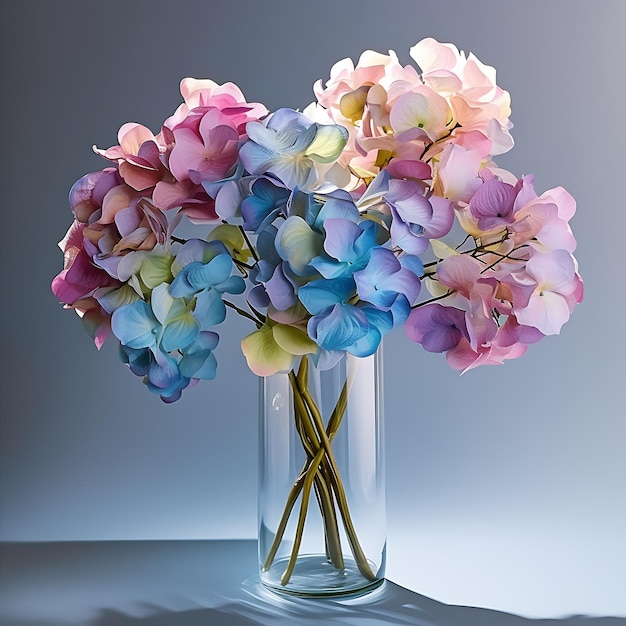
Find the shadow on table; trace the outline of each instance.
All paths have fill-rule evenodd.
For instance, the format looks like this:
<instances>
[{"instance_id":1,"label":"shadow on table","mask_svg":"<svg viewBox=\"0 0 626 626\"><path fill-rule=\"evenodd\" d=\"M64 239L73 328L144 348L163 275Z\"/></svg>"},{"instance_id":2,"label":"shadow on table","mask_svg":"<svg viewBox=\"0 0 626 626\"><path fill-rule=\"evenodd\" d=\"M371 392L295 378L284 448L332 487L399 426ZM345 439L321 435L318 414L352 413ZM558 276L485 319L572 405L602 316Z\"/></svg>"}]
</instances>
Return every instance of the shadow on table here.
<instances>
[{"instance_id":1,"label":"shadow on table","mask_svg":"<svg viewBox=\"0 0 626 626\"><path fill-rule=\"evenodd\" d=\"M378 590L360 598L338 600L324 599L309 599L279 596L268 591L256 579L250 579L243 583L241 597L234 599L226 599L222 606L173 612L153 607L146 607L146 612L153 609L151 614L138 617L111 610L104 610L90 626L258 626L322 624L326 625L369 626L389 625L410 626L626 626L626 618L573 616L554 619L531 619L494 610L472 607L449 605L428 598L388 581Z\"/></svg>"}]
</instances>

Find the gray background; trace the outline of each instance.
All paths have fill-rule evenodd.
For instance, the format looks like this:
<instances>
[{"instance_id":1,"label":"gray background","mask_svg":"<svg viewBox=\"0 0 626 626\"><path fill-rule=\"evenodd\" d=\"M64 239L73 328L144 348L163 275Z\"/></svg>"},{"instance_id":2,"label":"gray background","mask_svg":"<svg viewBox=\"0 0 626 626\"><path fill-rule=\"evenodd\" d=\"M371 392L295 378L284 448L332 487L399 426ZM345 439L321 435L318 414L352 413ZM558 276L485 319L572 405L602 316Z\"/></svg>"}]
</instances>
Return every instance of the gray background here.
<instances>
[{"instance_id":1,"label":"gray background","mask_svg":"<svg viewBox=\"0 0 626 626\"><path fill-rule=\"evenodd\" d=\"M512 94L515 148L497 162L519 175L534 172L538 192L562 184L577 198L578 212L572 223L579 245L577 253L587 297L560 334L531 347L523 359L457 376L440 356L427 354L396 330L385 344L385 395L388 459L389 577L396 582L444 602L482 606L544 617L576 613L626 615L624 593L626 546L624 375L624 148L624 1L533 1L441 1L191 2L4 2L1 11L1 76L2 336L1 539L42 540L254 537L256 532L257 381L247 369L237 343L249 327L233 317L222 327L218 379L186 392L180 402L167 407L120 364L113 343L98 354L72 312L62 311L48 287L63 262L56 244L71 222L66 193L77 177L106 165L90 148L115 145L117 129L126 121L140 122L155 130L180 102L178 83L184 75L238 83L249 100L277 106L305 107L313 98L311 86L341 57L357 58L364 49L393 50L407 63L409 47L427 35L456 45L498 69L498 83Z\"/></svg>"}]
</instances>

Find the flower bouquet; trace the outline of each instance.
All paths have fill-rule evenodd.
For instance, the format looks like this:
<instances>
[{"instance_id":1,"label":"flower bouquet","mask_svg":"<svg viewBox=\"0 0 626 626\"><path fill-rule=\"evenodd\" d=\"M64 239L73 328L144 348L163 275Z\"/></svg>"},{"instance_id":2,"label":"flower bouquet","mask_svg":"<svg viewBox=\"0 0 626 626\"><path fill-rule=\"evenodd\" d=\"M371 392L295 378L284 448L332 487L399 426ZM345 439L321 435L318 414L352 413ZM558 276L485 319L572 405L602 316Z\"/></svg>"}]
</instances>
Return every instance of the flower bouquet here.
<instances>
[{"instance_id":1,"label":"flower bouquet","mask_svg":"<svg viewBox=\"0 0 626 626\"><path fill-rule=\"evenodd\" d=\"M65 267L51 283L56 298L78 313L98 349L109 335L118 343L122 362L165 402L173 402L200 380L216 377L217 329L229 312L247 318L252 330L240 343L249 368L267 381L279 375L287 382L282 395L267 391L270 402L285 396L302 459L262 553L262 571L270 571L282 542L289 544L277 587L288 587L298 560L311 491L316 495L323 529L325 557L332 571L346 571L345 544L365 585L382 579L384 558L373 561L363 552L334 444L356 388L354 369L377 353L382 337L398 325L428 352L444 353L449 365L460 372L522 356L530 343L558 333L584 294L573 253L576 243L568 222L575 213L575 199L560 186L537 195L531 174L518 177L498 167L492 158L512 148L509 93L496 84L495 70L453 46L427 38L409 50L416 65L401 65L395 53L363 52L356 66L348 58L333 65L328 81L314 83L316 101L301 111L284 108L269 112L263 104L247 102L236 84L186 78L180 83L183 102L155 134L137 122L122 125L116 146L95 151L110 162L108 167L80 178L69 191L74 220L61 243ZM330 395L319 381L341 364L347 363ZM289 523L294 526L291 542L283 538Z\"/></svg>"}]
</instances>

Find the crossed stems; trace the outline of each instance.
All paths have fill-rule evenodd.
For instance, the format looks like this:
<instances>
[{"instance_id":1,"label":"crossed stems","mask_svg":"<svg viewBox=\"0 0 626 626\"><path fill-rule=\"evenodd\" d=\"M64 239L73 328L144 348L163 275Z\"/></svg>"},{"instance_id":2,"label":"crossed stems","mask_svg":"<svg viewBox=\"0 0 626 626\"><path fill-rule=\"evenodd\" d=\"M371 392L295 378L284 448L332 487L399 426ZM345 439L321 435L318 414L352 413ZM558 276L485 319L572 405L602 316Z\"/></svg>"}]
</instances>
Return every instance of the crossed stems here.
<instances>
[{"instance_id":1,"label":"crossed stems","mask_svg":"<svg viewBox=\"0 0 626 626\"><path fill-rule=\"evenodd\" d=\"M369 580L376 580L360 544L350 514L345 492L331 445L345 413L348 393L348 380L345 381L337 403L325 429L321 414L308 389L308 360L305 354L302 358L297 375L292 371L288 374L293 393L294 409L297 430L307 455L307 459L290 492L272 544L263 566L264 572L270 568L282 539L294 506L301 491L302 495L295 537L288 565L281 578L281 584L285 585L289 582L295 566L301 543L311 489L314 485L324 524L327 556L338 569L343 569L344 565L335 506L339 511L354 558L362 575Z\"/></svg>"}]
</instances>

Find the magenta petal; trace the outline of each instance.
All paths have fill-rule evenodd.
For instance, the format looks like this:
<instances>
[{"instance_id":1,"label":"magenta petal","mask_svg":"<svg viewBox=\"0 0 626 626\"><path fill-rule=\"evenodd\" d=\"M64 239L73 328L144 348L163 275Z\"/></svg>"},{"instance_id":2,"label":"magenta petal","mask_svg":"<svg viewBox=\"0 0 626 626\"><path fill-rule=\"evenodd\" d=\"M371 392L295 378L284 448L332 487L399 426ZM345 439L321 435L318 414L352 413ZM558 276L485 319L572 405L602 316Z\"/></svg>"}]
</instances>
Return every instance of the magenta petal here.
<instances>
[{"instance_id":1,"label":"magenta petal","mask_svg":"<svg viewBox=\"0 0 626 626\"><path fill-rule=\"evenodd\" d=\"M432 173L430 165L421 161L402 159L392 159L388 166L385 168L391 177L397 179L413 179L424 180L432 178Z\"/></svg>"},{"instance_id":2,"label":"magenta petal","mask_svg":"<svg viewBox=\"0 0 626 626\"><path fill-rule=\"evenodd\" d=\"M102 270L98 268L93 264L91 259L84 250L80 250L73 260L72 264L55 277L52 283L52 290L56 297L62 302L70 305L92 293L96 288L104 286L110 286L120 284Z\"/></svg>"}]
</instances>

